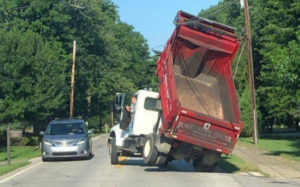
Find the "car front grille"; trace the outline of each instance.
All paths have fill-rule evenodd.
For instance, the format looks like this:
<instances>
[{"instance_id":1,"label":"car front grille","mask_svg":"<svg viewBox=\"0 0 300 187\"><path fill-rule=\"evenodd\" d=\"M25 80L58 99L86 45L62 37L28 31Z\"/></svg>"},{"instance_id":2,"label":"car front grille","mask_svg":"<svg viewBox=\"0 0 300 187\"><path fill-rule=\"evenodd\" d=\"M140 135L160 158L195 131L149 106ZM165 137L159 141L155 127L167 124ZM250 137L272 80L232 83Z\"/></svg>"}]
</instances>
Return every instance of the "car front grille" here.
<instances>
[{"instance_id":1,"label":"car front grille","mask_svg":"<svg viewBox=\"0 0 300 187\"><path fill-rule=\"evenodd\" d=\"M59 142L58 141L54 142L55 146L59 146L57 147L63 146L63 142Z\"/></svg>"},{"instance_id":2,"label":"car front grille","mask_svg":"<svg viewBox=\"0 0 300 187\"><path fill-rule=\"evenodd\" d=\"M56 141L54 142L55 146L60 147L67 147L74 146L75 143L76 145L76 141L72 140L68 140L70 141Z\"/></svg>"},{"instance_id":3,"label":"car front grille","mask_svg":"<svg viewBox=\"0 0 300 187\"><path fill-rule=\"evenodd\" d=\"M54 156L68 156L77 155L77 152L55 152L51 154Z\"/></svg>"}]
</instances>

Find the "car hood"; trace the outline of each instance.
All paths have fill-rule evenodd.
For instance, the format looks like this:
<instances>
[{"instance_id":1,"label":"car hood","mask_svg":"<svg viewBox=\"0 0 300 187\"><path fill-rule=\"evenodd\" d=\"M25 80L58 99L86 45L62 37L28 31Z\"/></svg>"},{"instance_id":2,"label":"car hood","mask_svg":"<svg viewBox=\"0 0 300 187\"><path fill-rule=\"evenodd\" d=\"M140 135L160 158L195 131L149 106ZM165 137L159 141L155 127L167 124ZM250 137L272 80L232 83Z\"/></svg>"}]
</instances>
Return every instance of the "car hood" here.
<instances>
[{"instance_id":1,"label":"car hood","mask_svg":"<svg viewBox=\"0 0 300 187\"><path fill-rule=\"evenodd\" d=\"M46 135L45 134L44 139L51 140L60 140L64 139L68 140L81 139L85 138L87 136L84 134L75 134L71 135Z\"/></svg>"}]
</instances>

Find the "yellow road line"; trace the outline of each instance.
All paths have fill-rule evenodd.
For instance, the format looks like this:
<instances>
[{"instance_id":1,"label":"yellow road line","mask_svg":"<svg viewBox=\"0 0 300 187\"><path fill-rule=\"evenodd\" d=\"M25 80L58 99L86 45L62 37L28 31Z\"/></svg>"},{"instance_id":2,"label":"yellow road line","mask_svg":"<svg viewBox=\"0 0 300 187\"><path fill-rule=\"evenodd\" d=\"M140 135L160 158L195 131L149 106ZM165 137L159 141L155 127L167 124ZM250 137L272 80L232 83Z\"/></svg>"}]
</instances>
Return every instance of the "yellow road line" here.
<instances>
[{"instance_id":1,"label":"yellow road line","mask_svg":"<svg viewBox=\"0 0 300 187\"><path fill-rule=\"evenodd\" d=\"M120 156L118 159L118 161L119 163L125 161L126 161L130 158L128 157ZM125 165L118 164L113 167L118 168L123 168L124 166Z\"/></svg>"}]
</instances>

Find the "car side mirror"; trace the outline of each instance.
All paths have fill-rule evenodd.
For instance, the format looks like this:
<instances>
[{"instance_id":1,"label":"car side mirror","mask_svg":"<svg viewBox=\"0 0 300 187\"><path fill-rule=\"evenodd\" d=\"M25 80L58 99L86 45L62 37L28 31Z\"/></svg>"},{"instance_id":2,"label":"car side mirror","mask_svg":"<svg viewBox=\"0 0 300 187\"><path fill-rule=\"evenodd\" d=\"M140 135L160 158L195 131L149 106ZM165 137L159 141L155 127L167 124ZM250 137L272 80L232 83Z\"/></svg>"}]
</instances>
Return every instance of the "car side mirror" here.
<instances>
[{"instance_id":1,"label":"car side mirror","mask_svg":"<svg viewBox=\"0 0 300 187\"><path fill-rule=\"evenodd\" d=\"M39 134L42 136L45 134L44 131L40 131Z\"/></svg>"},{"instance_id":2,"label":"car side mirror","mask_svg":"<svg viewBox=\"0 0 300 187\"><path fill-rule=\"evenodd\" d=\"M93 130L88 130L88 134L90 135L93 134Z\"/></svg>"}]
</instances>

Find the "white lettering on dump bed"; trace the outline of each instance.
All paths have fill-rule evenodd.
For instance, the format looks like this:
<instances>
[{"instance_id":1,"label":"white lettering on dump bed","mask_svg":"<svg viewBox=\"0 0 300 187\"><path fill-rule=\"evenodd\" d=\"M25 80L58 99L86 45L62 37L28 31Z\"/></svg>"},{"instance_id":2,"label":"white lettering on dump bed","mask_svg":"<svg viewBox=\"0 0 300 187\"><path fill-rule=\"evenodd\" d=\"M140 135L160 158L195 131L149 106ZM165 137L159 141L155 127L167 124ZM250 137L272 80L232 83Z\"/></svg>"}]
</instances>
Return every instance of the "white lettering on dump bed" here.
<instances>
[{"instance_id":1,"label":"white lettering on dump bed","mask_svg":"<svg viewBox=\"0 0 300 187\"><path fill-rule=\"evenodd\" d=\"M205 129L204 126L202 126L197 124L185 123L181 121L179 121L177 128L176 128L178 133L179 132L187 135L194 139L196 139L200 141L205 141L205 143L212 144L222 144L222 145L227 147L230 149L233 142L231 137L219 131L215 130L211 130L207 125L208 123L210 128L210 124L208 122Z\"/></svg>"}]
</instances>

